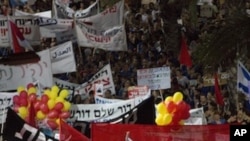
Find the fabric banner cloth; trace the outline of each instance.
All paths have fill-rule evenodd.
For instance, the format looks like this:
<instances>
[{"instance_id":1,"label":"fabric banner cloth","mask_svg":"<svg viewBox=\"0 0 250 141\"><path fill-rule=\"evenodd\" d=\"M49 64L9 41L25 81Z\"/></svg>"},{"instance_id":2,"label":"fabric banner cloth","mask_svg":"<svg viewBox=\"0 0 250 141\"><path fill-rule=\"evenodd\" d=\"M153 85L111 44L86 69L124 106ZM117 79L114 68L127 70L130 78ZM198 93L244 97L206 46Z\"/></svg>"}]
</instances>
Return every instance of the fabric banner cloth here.
<instances>
[{"instance_id":1,"label":"fabric banner cloth","mask_svg":"<svg viewBox=\"0 0 250 141\"><path fill-rule=\"evenodd\" d=\"M50 49L51 58L52 68L52 73L54 74L58 74L71 72L75 72L76 70L76 66L74 53L72 43L73 42L70 41L63 43L51 48Z\"/></svg>"},{"instance_id":2,"label":"fabric banner cloth","mask_svg":"<svg viewBox=\"0 0 250 141\"><path fill-rule=\"evenodd\" d=\"M229 141L229 125L209 126L203 126L205 125L199 126L193 126L189 125L181 126L165 126L147 125L125 124L92 124L92 141L99 141L103 139L110 141L116 141L120 140L131 141L160 141L164 140L165 141Z\"/></svg>"},{"instance_id":3,"label":"fabric banner cloth","mask_svg":"<svg viewBox=\"0 0 250 141\"><path fill-rule=\"evenodd\" d=\"M40 45L40 34L36 34L41 32L40 31L39 20L33 16L10 16L9 19L15 23L26 40L32 45ZM8 27L8 18L6 17L0 17L0 47L10 47L10 43Z\"/></svg>"},{"instance_id":4,"label":"fabric banner cloth","mask_svg":"<svg viewBox=\"0 0 250 141\"><path fill-rule=\"evenodd\" d=\"M37 63L21 65L16 66L12 66L0 65L0 75L3 77L0 77L0 87L1 91L16 90L17 87L18 89L18 86L25 86L30 83L34 82L34 80L39 80L40 83L45 87L51 87L53 83L53 78L51 68L50 50L46 50L38 52L38 53L40 57L40 61Z\"/></svg>"},{"instance_id":5,"label":"fabric banner cloth","mask_svg":"<svg viewBox=\"0 0 250 141\"><path fill-rule=\"evenodd\" d=\"M4 123L6 118L8 107L12 106L13 104L13 97L19 93L15 92L10 93L4 92L0 92L0 123Z\"/></svg>"}]
</instances>

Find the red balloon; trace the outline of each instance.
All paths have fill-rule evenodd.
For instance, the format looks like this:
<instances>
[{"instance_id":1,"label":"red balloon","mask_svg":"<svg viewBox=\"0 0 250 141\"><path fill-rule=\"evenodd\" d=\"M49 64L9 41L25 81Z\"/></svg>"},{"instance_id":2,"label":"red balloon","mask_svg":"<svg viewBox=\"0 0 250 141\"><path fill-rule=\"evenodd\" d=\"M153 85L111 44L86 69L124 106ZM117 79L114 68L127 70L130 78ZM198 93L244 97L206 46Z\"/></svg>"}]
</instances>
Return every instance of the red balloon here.
<instances>
[{"instance_id":1,"label":"red balloon","mask_svg":"<svg viewBox=\"0 0 250 141\"><path fill-rule=\"evenodd\" d=\"M53 130L57 129L58 128L58 124L53 120L48 120L47 123L49 127Z\"/></svg>"},{"instance_id":2,"label":"red balloon","mask_svg":"<svg viewBox=\"0 0 250 141\"><path fill-rule=\"evenodd\" d=\"M41 96L41 100L43 103L47 103L49 99L49 97L48 96L44 94L44 95Z\"/></svg>"},{"instance_id":3,"label":"red balloon","mask_svg":"<svg viewBox=\"0 0 250 141\"><path fill-rule=\"evenodd\" d=\"M20 106L28 106L28 100L25 98L21 97L20 100Z\"/></svg>"},{"instance_id":4,"label":"red balloon","mask_svg":"<svg viewBox=\"0 0 250 141\"><path fill-rule=\"evenodd\" d=\"M24 90L22 91L21 91L19 95L20 95L21 98L23 98L27 99L28 95L28 93Z\"/></svg>"},{"instance_id":5,"label":"red balloon","mask_svg":"<svg viewBox=\"0 0 250 141\"><path fill-rule=\"evenodd\" d=\"M27 89L32 88L30 87L34 87L36 86L32 83L30 83L27 85Z\"/></svg>"},{"instance_id":6,"label":"red balloon","mask_svg":"<svg viewBox=\"0 0 250 141\"><path fill-rule=\"evenodd\" d=\"M33 93L29 95L28 98L29 102L35 102L37 98L37 97L35 93Z\"/></svg>"},{"instance_id":7,"label":"red balloon","mask_svg":"<svg viewBox=\"0 0 250 141\"><path fill-rule=\"evenodd\" d=\"M48 104L42 103L40 106L40 110L45 114L46 114L50 111L47 105Z\"/></svg>"},{"instance_id":8,"label":"red balloon","mask_svg":"<svg viewBox=\"0 0 250 141\"><path fill-rule=\"evenodd\" d=\"M176 104L172 101L171 101L167 103L166 107L169 113L172 113L176 111Z\"/></svg>"},{"instance_id":9,"label":"red balloon","mask_svg":"<svg viewBox=\"0 0 250 141\"><path fill-rule=\"evenodd\" d=\"M47 115L48 118L54 119L59 117L59 112L56 110L53 110L49 111L49 113Z\"/></svg>"},{"instance_id":10,"label":"red balloon","mask_svg":"<svg viewBox=\"0 0 250 141\"><path fill-rule=\"evenodd\" d=\"M57 102L59 103L56 103L53 109L58 110L56 111L61 111L63 109L64 105L62 102Z\"/></svg>"},{"instance_id":11,"label":"red balloon","mask_svg":"<svg viewBox=\"0 0 250 141\"><path fill-rule=\"evenodd\" d=\"M40 110L40 107L42 103L40 100L38 100L34 102L34 108L36 111Z\"/></svg>"},{"instance_id":12,"label":"red balloon","mask_svg":"<svg viewBox=\"0 0 250 141\"><path fill-rule=\"evenodd\" d=\"M13 101L14 105L20 105L20 96L16 95L13 97Z\"/></svg>"},{"instance_id":13,"label":"red balloon","mask_svg":"<svg viewBox=\"0 0 250 141\"><path fill-rule=\"evenodd\" d=\"M69 118L71 114L70 112L66 111L67 112L62 112L59 117L65 119Z\"/></svg>"},{"instance_id":14,"label":"red balloon","mask_svg":"<svg viewBox=\"0 0 250 141\"><path fill-rule=\"evenodd\" d=\"M184 112L185 110L186 103L183 101L182 101L178 103L176 109L176 111Z\"/></svg>"}]
</instances>

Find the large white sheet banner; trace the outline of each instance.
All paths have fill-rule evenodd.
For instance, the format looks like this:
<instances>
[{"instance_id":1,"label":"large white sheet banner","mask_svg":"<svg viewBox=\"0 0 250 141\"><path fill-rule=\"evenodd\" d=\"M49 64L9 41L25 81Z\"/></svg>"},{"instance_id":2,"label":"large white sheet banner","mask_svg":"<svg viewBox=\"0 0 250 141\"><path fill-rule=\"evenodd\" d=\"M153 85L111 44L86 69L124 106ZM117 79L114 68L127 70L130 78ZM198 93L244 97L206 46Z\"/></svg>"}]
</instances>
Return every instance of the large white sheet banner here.
<instances>
[{"instance_id":1,"label":"large white sheet banner","mask_svg":"<svg viewBox=\"0 0 250 141\"><path fill-rule=\"evenodd\" d=\"M29 15L33 16L37 16L51 18L51 10L42 12L34 13L29 13L16 9L14 11L14 15L17 16L29 16Z\"/></svg>"},{"instance_id":2,"label":"large white sheet banner","mask_svg":"<svg viewBox=\"0 0 250 141\"><path fill-rule=\"evenodd\" d=\"M76 70L76 66L74 54L73 49L72 43L73 42L69 41L62 44L60 44L52 48L50 48L51 59L52 67L52 73L55 74L66 73L71 72L75 72Z\"/></svg>"},{"instance_id":3,"label":"large white sheet banner","mask_svg":"<svg viewBox=\"0 0 250 141\"><path fill-rule=\"evenodd\" d=\"M105 104L119 102L124 100L118 99L109 99L99 96L95 95L95 104Z\"/></svg>"},{"instance_id":4,"label":"large white sheet banner","mask_svg":"<svg viewBox=\"0 0 250 141\"><path fill-rule=\"evenodd\" d=\"M77 39L78 44L83 47L88 47L99 48L104 50L113 51L127 51L127 44L126 33L124 25L120 26L114 26L113 28L102 30L98 30L93 28L89 28L86 24L77 22L79 23L76 25Z\"/></svg>"},{"instance_id":5,"label":"large white sheet banner","mask_svg":"<svg viewBox=\"0 0 250 141\"><path fill-rule=\"evenodd\" d=\"M140 86L147 86L152 90L166 89L171 88L171 71L169 67L159 67L157 68L139 69L137 71L137 85Z\"/></svg>"},{"instance_id":6,"label":"large white sheet banner","mask_svg":"<svg viewBox=\"0 0 250 141\"><path fill-rule=\"evenodd\" d=\"M6 119L7 112L7 108L13 105L13 97L19 93L15 92L11 93L4 92L0 92L0 124L4 123Z\"/></svg>"},{"instance_id":7,"label":"large white sheet banner","mask_svg":"<svg viewBox=\"0 0 250 141\"><path fill-rule=\"evenodd\" d=\"M190 115L190 117L186 120L184 122L185 125L205 125L207 124L207 120L206 120L203 108L195 108L197 109L192 109L189 111Z\"/></svg>"},{"instance_id":8,"label":"large white sheet banner","mask_svg":"<svg viewBox=\"0 0 250 141\"><path fill-rule=\"evenodd\" d=\"M104 122L109 121L113 119L117 118L122 115L125 114L130 111L145 100L150 97L150 90L147 95L143 96L135 97L137 98L127 100L123 100L119 102L112 103L106 104L82 104L72 105L71 110L70 108L71 115L70 119L74 119L79 121L98 122Z\"/></svg>"},{"instance_id":9,"label":"large white sheet banner","mask_svg":"<svg viewBox=\"0 0 250 141\"><path fill-rule=\"evenodd\" d=\"M112 94L115 94L115 88L112 75L110 64L105 65L101 70L100 70L89 80L88 81L88 82L81 84L81 86L77 88L76 89L77 93L81 94L81 95L83 94L88 95L88 94L92 89L94 92L94 84L98 83L99 84L103 84L103 90L104 92L109 89L110 91L111 89Z\"/></svg>"},{"instance_id":10,"label":"large white sheet banner","mask_svg":"<svg viewBox=\"0 0 250 141\"><path fill-rule=\"evenodd\" d=\"M46 87L51 87L53 83L52 76L51 65L50 52L49 50L45 50L37 53L40 57L40 61L37 63L28 64L15 66L10 66L0 65L0 90L3 91L12 90L16 90L18 86L25 86L35 80L39 80L40 84Z\"/></svg>"},{"instance_id":11,"label":"large white sheet banner","mask_svg":"<svg viewBox=\"0 0 250 141\"><path fill-rule=\"evenodd\" d=\"M82 18L77 20L77 21L82 22L86 24L86 26L89 26L90 28L94 28L98 30L104 30L115 26L119 26L123 24L124 6L124 2L125 1L121 0L113 6L108 8L100 13L97 14L86 18Z\"/></svg>"},{"instance_id":12,"label":"large white sheet banner","mask_svg":"<svg viewBox=\"0 0 250 141\"><path fill-rule=\"evenodd\" d=\"M32 45L40 45L40 31L39 20L36 18L32 16L10 16L9 18L16 24L20 31L23 35L26 40ZM8 22L7 17L0 17L0 47L10 47L9 35L8 30Z\"/></svg>"}]
</instances>

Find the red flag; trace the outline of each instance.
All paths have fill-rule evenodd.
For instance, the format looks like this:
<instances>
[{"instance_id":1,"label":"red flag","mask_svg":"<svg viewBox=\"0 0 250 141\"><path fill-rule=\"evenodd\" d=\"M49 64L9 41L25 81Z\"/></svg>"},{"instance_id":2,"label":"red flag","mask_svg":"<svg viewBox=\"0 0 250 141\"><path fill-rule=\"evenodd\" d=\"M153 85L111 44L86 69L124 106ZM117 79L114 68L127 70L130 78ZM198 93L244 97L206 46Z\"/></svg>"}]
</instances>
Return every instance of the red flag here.
<instances>
[{"instance_id":1,"label":"red flag","mask_svg":"<svg viewBox=\"0 0 250 141\"><path fill-rule=\"evenodd\" d=\"M192 61L189 53L188 50L187 44L184 37L182 37L181 42L181 47L179 59L181 65L182 64L188 67L191 67L192 65Z\"/></svg>"},{"instance_id":2,"label":"red flag","mask_svg":"<svg viewBox=\"0 0 250 141\"><path fill-rule=\"evenodd\" d=\"M85 136L81 133L69 125L61 119L60 120L60 136L59 141L90 141L90 139Z\"/></svg>"},{"instance_id":3,"label":"red flag","mask_svg":"<svg viewBox=\"0 0 250 141\"><path fill-rule=\"evenodd\" d=\"M219 84L218 77L217 73L215 73L214 78L214 82L215 96L217 104L222 105L224 105L224 103L220 88Z\"/></svg>"},{"instance_id":4,"label":"red flag","mask_svg":"<svg viewBox=\"0 0 250 141\"><path fill-rule=\"evenodd\" d=\"M35 127L36 129L36 120L35 119L36 115L34 106L33 102L31 102L29 108L29 113L28 117L26 121L29 125Z\"/></svg>"},{"instance_id":5,"label":"red flag","mask_svg":"<svg viewBox=\"0 0 250 141\"><path fill-rule=\"evenodd\" d=\"M25 48L32 50L33 50L33 49L28 42L24 37L22 33L20 31L16 25L16 24L9 20L10 30L11 28L11 33L8 34L11 34L13 45L13 49L14 53L20 53L25 51L24 47Z\"/></svg>"}]
</instances>

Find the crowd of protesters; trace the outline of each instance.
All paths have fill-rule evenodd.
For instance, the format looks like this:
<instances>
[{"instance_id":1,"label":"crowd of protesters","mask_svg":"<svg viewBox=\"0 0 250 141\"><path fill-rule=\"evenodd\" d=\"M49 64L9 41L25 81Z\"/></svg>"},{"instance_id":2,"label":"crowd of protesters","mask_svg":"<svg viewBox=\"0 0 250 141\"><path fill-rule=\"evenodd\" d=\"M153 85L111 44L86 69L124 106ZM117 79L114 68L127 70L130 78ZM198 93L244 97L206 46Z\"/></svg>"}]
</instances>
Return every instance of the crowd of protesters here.
<instances>
[{"instance_id":1,"label":"crowd of protesters","mask_svg":"<svg viewBox=\"0 0 250 141\"><path fill-rule=\"evenodd\" d=\"M116 93L112 94L109 90L103 95L107 98L114 98L127 99L128 86L137 86L137 69L169 66L171 69L171 88L162 90L152 90L152 94L155 98L155 104L162 100L162 95L165 97L172 95L177 91L183 92L185 101L193 108L203 107L208 124L223 124L227 123L234 124L250 124L250 102L246 96L236 91L236 86L230 86L230 79L236 79L235 71L225 70L229 75L228 83L220 86L224 101L223 107L217 103L213 86L204 86L203 76L206 74L205 65L195 64L195 59L192 67L186 67L180 64L178 60L178 54L174 53L171 49L165 47L165 41L161 13L158 3L157 3L139 4L135 7L126 3L124 17L126 27L128 51L120 52L115 52L89 48L82 48L82 56L79 56L78 48L75 48L78 72L56 75L54 76L73 83L81 84L87 81L106 64L110 64L111 66ZM187 41L191 55L200 39L213 28L224 22L224 17L231 12L226 6L222 0L218 1L214 0L213 2L207 2L197 5L199 25L194 27L190 23L190 15L187 9L182 10L181 18L183 31L188 35ZM37 4L30 6L22 6L18 9L33 13L35 12L48 10L48 4L50 0L37 0ZM91 1L71 0L70 7L76 10L84 9L89 5ZM42 38L41 43L41 49L43 49L55 46L57 43L55 38ZM89 98L82 99L78 94L75 97L74 103L94 103L93 97L93 93L89 93ZM4 15L5 11L8 6L5 0L1 0L1 14ZM250 4L247 1L246 8L248 9Z\"/></svg>"}]
</instances>

